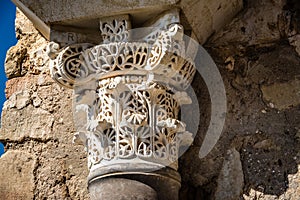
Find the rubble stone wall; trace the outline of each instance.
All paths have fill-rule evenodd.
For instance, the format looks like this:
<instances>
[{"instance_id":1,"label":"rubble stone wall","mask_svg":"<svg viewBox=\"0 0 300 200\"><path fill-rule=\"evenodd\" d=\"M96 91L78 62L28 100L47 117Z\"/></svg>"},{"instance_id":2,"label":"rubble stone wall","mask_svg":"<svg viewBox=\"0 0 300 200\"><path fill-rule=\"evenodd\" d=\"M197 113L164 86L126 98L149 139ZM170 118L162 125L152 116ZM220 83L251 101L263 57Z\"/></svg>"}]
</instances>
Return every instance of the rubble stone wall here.
<instances>
[{"instance_id":1,"label":"rubble stone wall","mask_svg":"<svg viewBox=\"0 0 300 200\"><path fill-rule=\"evenodd\" d=\"M45 53L45 49L47 42L38 32L27 18L19 11L17 11L16 18L16 35L19 42L8 50L5 66L5 70L8 78L6 85L6 96L7 100L4 105L2 112L2 123L0 139L5 145L5 149L6 153L0 158L0 196L8 199L88 199L87 190L87 182L86 177L88 176L86 154L83 146L72 144L72 140L74 131L72 109L72 91L65 89L54 82L49 75L48 60Z\"/></svg>"}]
</instances>

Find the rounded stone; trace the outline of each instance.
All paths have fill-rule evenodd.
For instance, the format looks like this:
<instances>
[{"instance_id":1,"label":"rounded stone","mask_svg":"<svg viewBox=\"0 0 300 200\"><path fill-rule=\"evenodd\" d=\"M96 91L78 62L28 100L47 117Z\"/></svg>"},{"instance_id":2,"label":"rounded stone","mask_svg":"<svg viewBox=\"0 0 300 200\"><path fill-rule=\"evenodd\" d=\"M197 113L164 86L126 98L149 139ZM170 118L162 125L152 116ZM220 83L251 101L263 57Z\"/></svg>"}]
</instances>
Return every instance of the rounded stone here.
<instances>
[{"instance_id":1,"label":"rounded stone","mask_svg":"<svg viewBox=\"0 0 300 200\"><path fill-rule=\"evenodd\" d=\"M102 179L99 179L92 182L89 186L90 199L93 200L101 200L103 199L110 200L157 200L157 194L155 190L149 186L140 182L133 180L121 178L106 178Z\"/></svg>"}]
</instances>

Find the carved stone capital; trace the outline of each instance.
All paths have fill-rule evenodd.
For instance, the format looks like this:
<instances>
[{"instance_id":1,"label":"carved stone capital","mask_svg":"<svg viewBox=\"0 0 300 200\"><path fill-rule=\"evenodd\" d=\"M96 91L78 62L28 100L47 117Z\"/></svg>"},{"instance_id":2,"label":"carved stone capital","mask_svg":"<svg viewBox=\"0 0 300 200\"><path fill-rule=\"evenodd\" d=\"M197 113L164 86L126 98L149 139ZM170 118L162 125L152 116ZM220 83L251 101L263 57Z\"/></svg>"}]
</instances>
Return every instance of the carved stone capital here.
<instances>
[{"instance_id":1,"label":"carved stone capital","mask_svg":"<svg viewBox=\"0 0 300 200\"><path fill-rule=\"evenodd\" d=\"M64 86L71 88L81 85L93 80L99 80L107 77L111 77L119 75L134 74L142 75L153 74L156 79L178 89L185 89L190 83L195 73L195 68L191 59L185 57L185 46L183 42L176 39L176 34L183 28L177 24L172 24L168 29L158 31L152 35L148 35L139 42L113 42L105 44L96 45L88 44L76 44L65 47L57 51L57 44L51 43L48 48L49 56L53 57L57 56L52 60L50 68L52 77L59 83ZM112 34L113 40L117 38ZM123 36L119 39L123 40Z\"/></svg>"},{"instance_id":2,"label":"carved stone capital","mask_svg":"<svg viewBox=\"0 0 300 200\"><path fill-rule=\"evenodd\" d=\"M89 157L89 167L92 168L111 165L112 164L121 164L125 162L156 163L158 167L169 166L177 170L177 162L179 146L182 144L184 138L185 143L188 138L192 139L191 134L185 130L185 124L177 119L178 117L181 104L190 103L187 95L183 92L176 92L171 90L163 84L157 82L153 82L149 76L143 75L123 75L103 79L98 81L97 90L78 87L74 89L77 96L75 100L75 121L84 122L77 125L77 129L80 133L77 134L87 146ZM85 137L80 136L84 133Z\"/></svg>"},{"instance_id":3,"label":"carved stone capital","mask_svg":"<svg viewBox=\"0 0 300 200\"><path fill-rule=\"evenodd\" d=\"M128 15L100 19L100 31L103 38L103 43L98 45L84 43L71 45L59 49L57 44L49 43L48 52L51 60L51 75L59 84L75 90L74 110L75 124L78 131L75 135L75 141L85 145L88 153L88 165L92 174L96 172L102 176L106 174L119 171L136 172L157 170L167 167L177 170L177 160L179 156L179 149L181 145L190 145L192 141L192 134L186 131L185 123L180 120L180 110L182 105L192 103L185 90L190 84L196 71L193 61L185 56L186 49L183 37L183 28L178 22L178 12L171 11L153 23L156 27L141 31L129 30L131 26L130 20Z\"/></svg>"}]
</instances>

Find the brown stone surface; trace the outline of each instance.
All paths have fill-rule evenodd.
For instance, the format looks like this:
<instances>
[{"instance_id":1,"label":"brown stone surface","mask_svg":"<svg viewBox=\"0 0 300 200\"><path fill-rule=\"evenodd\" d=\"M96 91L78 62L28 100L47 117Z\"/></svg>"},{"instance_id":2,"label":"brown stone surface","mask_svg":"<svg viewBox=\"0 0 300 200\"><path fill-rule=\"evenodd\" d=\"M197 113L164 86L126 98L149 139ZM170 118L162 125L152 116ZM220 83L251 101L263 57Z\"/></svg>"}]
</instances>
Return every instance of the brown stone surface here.
<instances>
[{"instance_id":1,"label":"brown stone surface","mask_svg":"<svg viewBox=\"0 0 300 200\"><path fill-rule=\"evenodd\" d=\"M274 42L280 39L280 30L278 26L278 20L279 16L282 12L283 6L285 5L285 1L272 1L268 0L266 1L247 1L246 5L247 9L243 10L241 14L235 19L222 31L220 31L213 36L210 41L212 43L222 44L227 45L232 44L257 45L264 45L267 43Z\"/></svg>"},{"instance_id":2,"label":"brown stone surface","mask_svg":"<svg viewBox=\"0 0 300 200\"><path fill-rule=\"evenodd\" d=\"M217 31L224 26L226 26L232 19L243 7L243 1L239 0L234 0L212 1L186 0L184 0L180 2L183 12L194 32L200 44L203 44L209 37L213 33Z\"/></svg>"},{"instance_id":3,"label":"brown stone surface","mask_svg":"<svg viewBox=\"0 0 300 200\"><path fill-rule=\"evenodd\" d=\"M43 198L52 199L88 199L87 190L87 185L86 178L88 174L85 153L82 146L75 145L71 144L72 137L69 137L62 140L50 141L42 145L39 145L39 166L36 170L35 195L36 199L45 199Z\"/></svg>"},{"instance_id":4,"label":"brown stone surface","mask_svg":"<svg viewBox=\"0 0 300 200\"><path fill-rule=\"evenodd\" d=\"M210 102L205 84L200 76L196 76L193 85L195 92L199 94L200 110L200 127L192 147L181 157L179 167L182 178L181 199L213 199L219 183L218 177L223 165L224 158L228 149L235 148L240 154L244 179L243 191L239 199L290 199L299 199L299 194L295 191L299 190L299 182L296 184L299 173L299 154L300 150L299 131L300 118L299 99L296 83L300 74L300 58L294 47L289 42L287 33L291 33L291 28L299 27L299 17L296 10L300 4L296 1L258 1L245 1L245 9L226 27L212 36L204 46L208 50L218 67L224 81L227 97L227 109L226 122L220 139L210 154L203 159L196 157L201 145L208 125L210 114ZM283 94L280 98L268 95L272 100L266 100L265 88L270 90L269 94ZM290 26L288 20L291 16L294 25Z\"/></svg>"},{"instance_id":5,"label":"brown stone surface","mask_svg":"<svg viewBox=\"0 0 300 200\"><path fill-rule=\"evenodd\" d=\"M27 53L27 49L23 48L18 48L20 47L13 46L8 50L5 62L5 71L8 78L11 78L22 75L21 74L22 68L22 65Z\"/></svg>"},{"instance_id":6,"label":"brown stone surface","mask_svg":"<svg viewBox=\"0 0 300 200\"><path fill-rule=\"evenodd\" d=\"M47 44L46 39L42 37L39 33L33 26L31 22L26 18L24 14L17 9L16 15L16 19L17 19L15 24L16 28L16 36L18 40L17 44L9 49L7 53L5 64L5 71L6 75L9 79L11 78L20 77L29 74L47 73L49 71L48 64L48 59L45 52L45 48Z\"/></svg>"},{"instance_id":7,"label":"brown stone surface","mask_svg":"<svg viewBox=\"0 0 300 200\"><path fill-rule=\"evenodd\" d=\"M0 140L5 144L6 152L1 158L0 164L1 174L0 188L4 188L6 191L0 190L1 198L12 199L88 199L87 188L87 161L83 146L73 145L72 140L74 131L72 109L72 91L64 89L53 81L49 75L48 60L45 54L45 46L47 42L35 29L32 24L21 12L17 11L16 30L18 39L18 43L13 48L16 52L24 48L26 53L24 59L19 60L22 63L17 63L20 68L18 68L14 60L19 56L9 51L8 55L12 60L11 65L7 65L6 72L9 79L7 83L6 93L7 99L4 105L2 113L2 126L0 132ZM10 190L5 189L10 186Z\"/></svg>"},{"instance_id":8,"label":"brown stone surface","mask_svg":"<svg viewBox=\"0 0 300 200\"><path fill-rule=\"evenodd\" d=\"M291 80L291 81L284 83L276 83L272 85L265 85L261 88L263 95L264 99L268 102L270 107L274 107L280 110L296 107L300 104L300 80Z\"/></svg>"},{"instance_id":9,"label":"brown stone surface","mask_svg":"<svg viewBox=\"0 0 300 200\"><path fill-rule=\"evenodd\" d=\"M45 75L30 75L18 78L18 81L13 81L17 86L22 84L22 87L11 87L9 90L11 94L9 98L4 105L2 115L2 126L0 138L4 140L6 139L19 141L25 138L32 138L45 140L50 138L54 139L58 138L57 131L52 128L56 123L60 124L64 122L59 111L63 102L69 102L70 104L65 105L63 109L71 109L71 94L65 93L65 90L56 84L54 82L49 76ZM72 115L70 112L68 117L71 122L72 118Z\"/></svg>"},{"instance_id":10,"label":"brown stone surface","mask_svg":"<svg viewBox=\"0 0 300 200\"><path fill-rule=\"evenodd\" d=\"M0 195L1 199L20 199L29 200L34 198L35 178L34 175L36 167L36 160L35 156L24 151L12 150L4 154L0 159L0 178L1 182L0 187Z\"/></svg>"}]
</instances>

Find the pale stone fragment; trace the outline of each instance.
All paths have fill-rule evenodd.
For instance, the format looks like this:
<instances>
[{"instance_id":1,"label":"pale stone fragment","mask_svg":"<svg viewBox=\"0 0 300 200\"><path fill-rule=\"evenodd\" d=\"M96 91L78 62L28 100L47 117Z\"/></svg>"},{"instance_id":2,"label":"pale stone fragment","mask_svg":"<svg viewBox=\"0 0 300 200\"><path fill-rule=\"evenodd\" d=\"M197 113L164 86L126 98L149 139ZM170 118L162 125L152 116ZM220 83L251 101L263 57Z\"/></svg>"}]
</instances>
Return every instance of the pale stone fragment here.
<instances>
[{"instance_id":1,"label":"pale stone fragment","mask_svg":"<svg viewBox=\"0 0 300 200\"><path fill-rule=\"evenodd\" d=\"M30 95L27 89L23 91L19 91L11 95L10 97L4 105L5 108L14 108L21 109L27 106L30 102Z\"/></svg>"},{"instance_id":2,"label":"pale stone fragment","mask_svg":"<svg viewBox=\"0 0 300 200\"><path fill-rule=\"evenodd\" d=\"M10 78L21 76L22 64L22 63L25 58L27 51L27 49L23 47L20 48L19 46L12 46L7 52L5 63L5 72L7 77Z\"/></svg>"},{"instance_id":3,"label":"pale stone fragment","mask_svg":"<svg viewBox=\"0 0 300 200\"><path fill-rule=\"evenodd\" d=\"M35 33L36 34L38 33L36 29L35 29L33 24L17 7L16 12L16 17L15 24L16 36L17 38L21 38L21 37L26 35Z\"/></svg>"},{"instance_id":4,"label":"pale stone fragment","mask_svg":"<svg viewBox=\"0 0 300 200\"><path fill-rule=\"evenodd\" d=\"M243 1L239 0L212 1L187 0L183 0L185 1L181 1L181 5L183 12L197 37L198 41L203 44L211 34L217 31L232 20L235 15L243 8Z\"/></svg>"},{"instance_id":5,"label":"pale stone fragment","mask_svg":"<svg viewBox=\"0 0 300 200\"><path fill-rule=\"evenodd\" d=\"M300 34L296 34L296 35L289 37L289 42L293 47L294 45L295 50L300 57Z\"/></svg>"},{"instance_id":6,"label":"pale stone fragment","mask_svg":"<svg viewBox=\"0 0 300 200\"><path fill-rule=\"evenodd\" d=\"M219 175L217 183L217 189L215 195L215 199L218 200L238 200L242 194L244 183L243 173L242 166L240 159L240 155L238 151L237 150L233 148L234 149L229 149L227 152L227 156L224 161L223 166Z\"/></svg>"}]
</instances>

